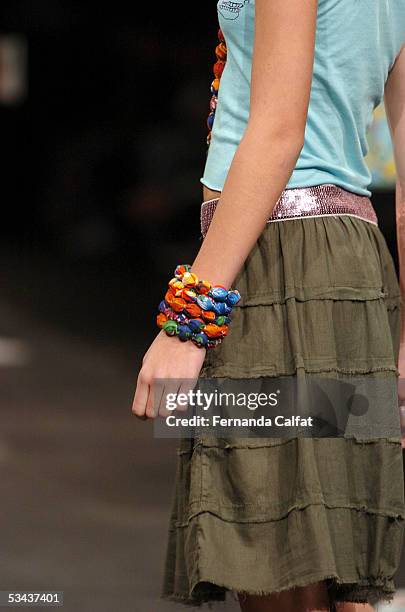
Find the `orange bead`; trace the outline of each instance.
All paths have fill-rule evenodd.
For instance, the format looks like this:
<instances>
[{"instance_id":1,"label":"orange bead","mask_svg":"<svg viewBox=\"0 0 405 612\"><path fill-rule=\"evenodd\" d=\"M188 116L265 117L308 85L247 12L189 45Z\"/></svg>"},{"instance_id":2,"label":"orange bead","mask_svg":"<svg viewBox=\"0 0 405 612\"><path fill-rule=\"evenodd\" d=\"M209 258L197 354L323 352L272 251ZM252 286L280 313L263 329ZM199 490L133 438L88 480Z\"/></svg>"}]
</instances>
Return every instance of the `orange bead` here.
<instances>
[{"instance_id":1,"label":"orange bead","mask_svg":"<svg viewBox=\"0 0 405 612\"><path fill-rule=\"evenodd\" d=\"M168 319L166 315L163 313L159 313L156 318L156 321L159 328L162 328L164 324Z\"/></svg>"},{"instance_id":2,"label":"orange bead","mask_svg":"<svg viewBox=\"0 0 405 612\"><path fill-rule=\"evenodd\" d=\"M211 87L216 91L218 91L220 83L219 79L217 78L215 78L212 82Z\"/></svg>"},{"instance_id":3,"label":"orange bead","mask_svg":"<svg viewBox=\"0 0 405 612\"><path fill-rule=\"evenodd\" d=\"M181 293L181 296L185 301L190 302L194 302L197 296L196 292L192 289L183 289Z\"/></svg>"},{"instance_id":4,"label":"orange bead","mask_svg":"<svg viewBox=\"0 0 405 612\"><path fill-rule=\"evenodd\" d=\"M173 303L174 299L176 299L173 293L169 290L170 291L167 291L164 298L167 303L167 304L171 305Z\"/></svg>"},{"instance_id":5,"label":"orange bead","mask_svg":"<svg viewBox=\"0 0 405 612\"><path fill-rule=\"evenodd\" d=\"M176 267L175 274L176 276L180 277L186 272L189 270L189 266L187 265L179 265Z\"/></svg>"},{"instance_id":6,"label":"orange bead","mask_svg":"<svg viewBox=\"0 0 405 612\"><path fill-rule=\"evenodd\" d=\"M198 282L198 279L197 275L191 272L187 272L183 275L182 280L182 282L185 287L191 287L195 286Z\"/></svg>"},{"instance_id":7,"label":"orange bead","mask_svg":"<svg viewBox=\"0 0 405 612\"><path fill-rule=\"evenodd\" d=\"M224 61L219 60L214 64L213 71L216 78L220 79L222 75L224 69L225 63Z\"/></svg>"},{"instance_id":8,"label":"orange bead","mask_svg":"<svg viewBox=\"0 0 405 612\"><path fill-rule=\"evenodd\" d=\"M215 312L211 311L202 311L202 316L204 320L209 321L214 321L216 317L217 316Z\"/></svg>"},{"instance_id":9,"label":"orange bead","mask_svg":"<svg viewBox=\"0 0 405 612\"><path fill-rule=\"evenodd\" d=\"M174 297L174 298L171 304L170 304L172 309L176 312L182 312L184 309L186 305L186 304L185 300L180 297Z\"/></svg>"},{"instance_id":10,"label":"orange bead","mask_svg":"<svg viewBox=\"0 0 405 612\"><path fill-rule=\"evenodd\" d=\"M203 281L200 281L196 287L196 289L199 294L203 294L203 295L208 293L212 286L211 285L208 281Z\"/></svg>"},{"instance_id":11,"label":"orange bead","mask_svg":"<svg viewBox=\"0 0 405 612\"><path fill-rule=\"evenodd\" d=\"M217 338L222 336L222 332L221 327L214 324L207 324L204 329L204 332L208 337L213 338Z\"/></svg>"},{"instance_id":12,"label":"orange bead","mask_svg":"<svg viewBox=\"0 0 405 612\"><path fill-rule=\"evenodd\" d=\"M222 42L216 47L215 52L216 56L218 60L222 60L225 61L227 57L227 49L224 43Z\"/></svg>"},{"instance_id":13,"label":"orange bead","mask_svg":"<svg viewBox=\"0 0 405 612\"><path fill-rule=\"evenodd\" d=\"M229 329L227 325L217 326L219 325L211 324L207 324L204 329L204 334L205 332L207 336L211 338L221 338L227 335Z\"/></svg>"},{"instance_id":14,"label":"orange bead","mask_svg":"<svg viewBox=\"0 0 405 612\"><path fill-rule=\"evenodd\" d=\"M202 310L197 304L193 303L187 303L185 307L185 309L188 315L194 318L197 318L201 316L202 312Z\"/></svg>"},{"instance_id":15,"label":"orange bead","mask_svg":"<svg viewBox=\"0 0 405 612\"><path fill-rule=\"evenodd\" d=\"M169 290L175 295L184 288L184 286L182 282L178 279L176 278L174 278L169 281Z\"/></svg>"}]
</instances>

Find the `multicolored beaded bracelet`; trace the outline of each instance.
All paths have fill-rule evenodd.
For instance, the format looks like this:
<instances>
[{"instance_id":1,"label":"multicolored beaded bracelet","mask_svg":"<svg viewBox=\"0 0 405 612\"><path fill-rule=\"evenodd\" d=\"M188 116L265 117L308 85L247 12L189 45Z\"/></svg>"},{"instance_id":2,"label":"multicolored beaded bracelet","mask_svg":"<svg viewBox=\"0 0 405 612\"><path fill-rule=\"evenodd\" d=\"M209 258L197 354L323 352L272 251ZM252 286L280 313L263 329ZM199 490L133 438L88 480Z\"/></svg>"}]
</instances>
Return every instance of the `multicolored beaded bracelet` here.
<instances>
[{"instance_id":1,"label":"multicolored beaded bracelet","mask_svg":"<svg viewBox=\"0 0 405 612\"><path fill-rule=\"evenodd\" d=\"M191 340L199 347L212 348L218 345L227 334L231 319L230 315L234 306L240 301L240 293L236 290L230 290L218 285L213 286L209 282L201 280L192 272L190 265L180 265L176 267L174 278L169 281L168 290L165 295L165 299L159 304L159 313L156 320L158 326L171 336L177 335L182 341Z\"/></svg>"},{"instance_id":2,"label":"multicolored beaded bracelet","mask_svg":"<svg viewBox=\"0 0 405 612\"><path fill-rule=\"evenodd\" d=\"M208 134L207 137L207 147L210 145L212 128L213 126L215 115L218 99L218 92L221 78L227 59L227 49L225 39L221 29L218 29L218 35L219 43L216 47L215 52L217 60L213 67L214 79L211 84L210 112L207 119Z\"/></svg>"}]
</instances>

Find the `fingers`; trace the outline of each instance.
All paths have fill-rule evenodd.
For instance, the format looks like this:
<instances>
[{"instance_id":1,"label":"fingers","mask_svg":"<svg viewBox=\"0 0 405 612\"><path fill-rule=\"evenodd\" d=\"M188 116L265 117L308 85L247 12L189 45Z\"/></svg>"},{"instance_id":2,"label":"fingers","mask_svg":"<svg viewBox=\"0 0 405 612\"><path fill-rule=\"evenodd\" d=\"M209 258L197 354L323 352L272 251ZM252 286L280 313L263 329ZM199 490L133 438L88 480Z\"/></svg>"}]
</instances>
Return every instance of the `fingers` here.
<instances>
[{"instance_id":1,"label":"fingers","mask_svg":"<svg viewBox=\"0 0 405 612\"><path fill-rule=\"evenodd\" d=\"M165 390L165 386L162 381L154 379L150 386L150 391L146 408L146 414L148 418L155 418L159 413Z\"/></svg>"},{"instance_id":2,"label":"fingers","mask_svg":"<svg viewBox=\"0 0 405 612\"><path fill-rule=\"evenodd\" d=\"M199 378L195 377L170 381L171 380L166 380L161 392L158 410L159 416L166 417L175 412L187 412L190 406L188 400L190 392L193 390Z\"/></svg>"},{"instance_id":3,"label":"fingers","mask_svg":"<svg viewBox=\"0 0 405 612\"><path fill-rule=\"evenodd\" d=\"M156 380L144 381L139 376L132 408L132 412L139 418L144 420L160 416L166 417L178 412L184 413L188 411L190 407L188 399L199 378L191 379L187 379L180 381L176 379Z\"/></svg>"},{"instance_id":4,"label":"fingers","mask_svg":"<svg viewBox=\"0 0 405 612\"><path fill-rule=\"evenodd\" d=\"M141 370L138 376L136 389L133 402L132 408L132 412L139 418L143 420L147 419L146 410L148 400L149 396L149 390L150 386L146 376Z\"/></svg>"},{"instance_id":5,"label":"fingers","mask_svg":"<svg viewBox=\"0 0 405 612\"><path fill-rule=\"evenodd\" d=\"M179 383L175 380L172 381L163 379L158 379L150 376L141 369L138 379L135 395L133 402L132 411L137 417L143 420L150 418L155 418L159 415L164 416L172 415L172 411L166 408L166 399L168 395L176 396L179 390Z\"/></svg>"},{"instance_id":6,"label":"fingers","mask_svg":"<svg viewBox=\"0 0 405 612\"><path fill-rule=\"evenodd\" d=\"M148 378L142 371L138 377L137 386L133 402L132 411L137 417L144 420L150 418L156 418L157 416L166 417L170 415L175 411L184 412L188 410L189 406L186 398L197 382L198 378L181 380L158 379Z\"/></svg>"},{"instance_id":7,"label":"fingers","mask_svg":"<svg viewBox=\"0 0 405 612\"><path fill-rule=\"evenodd\" d=\"M178 403L177 399L180 392L181 386L181 382L176 379L166 379L162 388L162 393L160 397L160 402L158 408L158 414L162 417L166 417L172 414L176 411L181 409Z\"/></svg>"},{"instance_id":8,"label":"fingers","mask_svg":"<svg viewBox=\"0 0 405 612\"><path fill-rule=\"evenodd\" d=\"M186 379L182 382L178 392L178 394L184 397L189 395L194 388L199 378L193 379ZM178 411L183 412L187 411L190 407L188 403L178 403Z\"/></svg>"}]
</instances>

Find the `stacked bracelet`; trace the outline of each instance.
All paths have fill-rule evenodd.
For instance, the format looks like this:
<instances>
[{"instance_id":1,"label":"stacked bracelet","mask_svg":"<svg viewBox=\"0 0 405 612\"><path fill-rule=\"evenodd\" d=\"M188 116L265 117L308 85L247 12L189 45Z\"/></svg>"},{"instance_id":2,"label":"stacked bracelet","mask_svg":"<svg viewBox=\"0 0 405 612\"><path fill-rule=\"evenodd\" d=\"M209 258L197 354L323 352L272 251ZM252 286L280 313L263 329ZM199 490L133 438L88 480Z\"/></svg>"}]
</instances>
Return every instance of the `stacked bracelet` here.
<instances>
[{"instance_id":1,"label":"stacked bracelet","mask_svg":"<svg viewBox=\"0 0 405 612\"><path fill-rule=\"evenodd\" d=\"M201 280L192 272L190 265L180 265L176 267L174 278L169 281L168 288L164 298L159 305L159 313L156 320L158 326L170 336L178 336L181 341L192 340L198 347L213 348L218 345L227 334L233 308L240 301L240 293L236 290L228 290L218 285L211 285L208 281Z\"/></svg>"}]
</instances>

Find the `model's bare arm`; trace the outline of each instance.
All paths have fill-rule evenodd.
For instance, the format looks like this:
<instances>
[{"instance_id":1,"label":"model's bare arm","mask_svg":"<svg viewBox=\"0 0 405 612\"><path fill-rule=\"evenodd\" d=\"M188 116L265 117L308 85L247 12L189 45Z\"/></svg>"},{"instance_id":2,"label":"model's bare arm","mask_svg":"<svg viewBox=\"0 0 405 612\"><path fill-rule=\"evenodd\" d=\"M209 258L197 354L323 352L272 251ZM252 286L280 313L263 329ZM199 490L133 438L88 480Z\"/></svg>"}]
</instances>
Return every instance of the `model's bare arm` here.
<instances>
[{"instance_id":1,"label":"model's bare arm","mask_svg":"<svg viewBox=\"0 0 405 612\"><path fill-rule=\"evenodd\" d=\"M255 33L251 81L250 118L229 170L216 212L193 267L198 276L226 286L231 284L264 227L265 223L290 177L303 144L312 76L317 6L316 0L255 0Z\"/></svg>"},{"instance_id":2,"label":"model's bare arm","mask_svg":"<svg viewBox=\"0 0 405 612\"><path fill-rule=\"evenodd\" d=\"M401 343L399 359L399 368L400 374L399 393L401 401L405 401L405 45L401 51L390 73L385 90L385 103L393 144L397 175L396 190L396 205L397 239L400 268L400 283L403 306L401 310Z\"/></svg>"},{"instance_id":3,"label":"model's bare arm","mask_svg":"<svg viewBox=\"0 0 405 612\"><path fill-rule=\"evenodd\" d=\"M230 286L262 231L270 214L289 179L303 145L312 78L318 0L255 0L255 32L251 84L250 115L247 127L229 169L218 207L192 269L198 276L215 284ZM146 354L138 379L133 408L135 415L153 416L150 387L155 378L193 378L198 376L204 357L205 349L199 349L190 342L183 343L160 332Z\"/></svg>"}]
</instances>

